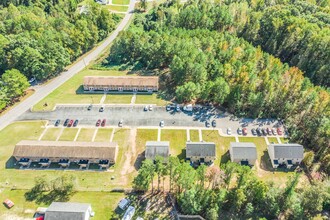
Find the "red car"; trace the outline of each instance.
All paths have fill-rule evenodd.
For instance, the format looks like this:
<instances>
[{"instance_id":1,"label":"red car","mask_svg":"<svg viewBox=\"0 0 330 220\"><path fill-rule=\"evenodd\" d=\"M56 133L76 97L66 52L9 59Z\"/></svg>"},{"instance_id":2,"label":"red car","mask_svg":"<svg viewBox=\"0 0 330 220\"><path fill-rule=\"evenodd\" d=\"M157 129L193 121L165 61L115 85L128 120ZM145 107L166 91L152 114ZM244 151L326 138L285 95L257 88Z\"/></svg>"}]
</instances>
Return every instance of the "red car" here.
<instances>
[{"instance_id":1,"label":"red car","mask_svg":"<svg viewBox=\"0 0 330 220\"><path fill-rule=\"evenodd\" d=\"M247 132L247 128L243 128L242 133L243 131L243 135L247 135L248 131Z\"/></svg>"},{"instance_id":2,"label":"red car","mask_svg":"<svg viewBox=\"0 0 330 220\"><path fill-rule=\"evenodd\" d=\"M106 119L103 119L101 125L103 127L104 127L106 123Z\"/></svg>"},{"instance_id":3,"label":"red car","mask_svg":"<svg viewBox=\"0 0 330 220\"><path fill-rule=\"evenodd\" d=\"M277 131L278 135L282 135L283 133L281 128L277 128Z\"/></svg>"},{"instance_id":4,"label":"red car","mask_svg":"<svg viewBox=\"0 0 330 220\"><path fill-rule=\"evenodd\" d=\"M100 118L96 123L97 128L99 125L100 127L101 122Z\"/></svg>"},{"instance_id":5,"label":"red car","mask_svg":"<svg viewBox=\"0 0 330 220\"><path fill-rule=\"evenodd\" d=\"M15 205L14 204L11 200L7 199L2 203L9 209L11 208Z\"/></svg>"},{"instance_id":6,"label":"red car","mask_svg":"<svg viewBox=\"0 0 330 220\"><path fill-rule=\"evenodd\" d=\"M68 124L68 127L71 127L73 124L74 120L70 120Z\"/></svg>"}]
</instances>

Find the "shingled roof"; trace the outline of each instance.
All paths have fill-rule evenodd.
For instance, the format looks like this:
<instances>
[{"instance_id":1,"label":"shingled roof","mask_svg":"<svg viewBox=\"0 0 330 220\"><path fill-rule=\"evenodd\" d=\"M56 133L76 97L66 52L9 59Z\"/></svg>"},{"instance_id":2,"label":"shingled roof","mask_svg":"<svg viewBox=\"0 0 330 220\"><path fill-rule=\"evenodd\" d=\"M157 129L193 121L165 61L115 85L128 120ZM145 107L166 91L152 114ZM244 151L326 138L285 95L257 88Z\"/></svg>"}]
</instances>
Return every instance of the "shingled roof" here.
<instances>
[{"instance_id":1,"label":"shingled roof","mask_svg":"<svg viewBox=\"0 0 330 220\"><path fill-rule=\"evenodd\" d=\"M211 157L215 157L216 155L215 144L212 142L186 142L186 157L189 158L193 156L202 157L207 157L207 156Z\"/></svg>"},{"instance_id":2,"label":"shingled roof","mask_svg":"<svg viewBox=\"0 0 330 220\"><path fill-rule=\"evenodd\" d=\"M58 158L85 159L110 159L115 160L116 154L117 142L84 142L62 141L43 141L21 140L15 147L14 151L13 156L17 158Z\"/></svg>"},{"instance_id":3,"label":"shingled roof","mask_svg":"<svg viewBox=\"0 0 330 220\"><path fill-rule=\"evenodd\" d=\"M105 86L103 87L112 86L147 86L158 87L158 77L156 76L86 76L85 75L83 84L86 86Z\"/></svg>"},{"instance_id":4,"label":"shingled roof","mask_svg":"<svg viewBox=\"0 0 330 220\"><path fill-rule=\"evenodd\" d=\"M90 215L91 207L91 205L86 203L81 203L61 202L52 202L52 204L47 209L45 213L45 220L85 220L86 211L87 212L89 216Z\"/></svg>"},{"instance_id":5,"label":"shingled roof","mask_svg":"<svg viewBox=\"0 0 330 220\"><path fill-rule=\"evenodd\" d=\"M302 145L298 144L272 144L268 146L268 149L269 155L271 159L278 158L299 158L303 159L303 157L304 149Z\"/></svg>"},{"instance_id":6,"label":"shingled roof","mask_svg":"<svg viewBox=\"0 0 330 220\"><path fill-rule=\"evenodd\" d=\"M167 141L147 141L146 144L145 157L148 159L155 159L156 155L158 155L164 158L167 158L169 155L169 142Z\"/></svg>"},{"instance_id":7,"label":"shingled roof","mask_svg":"<svg viewBox=\"0 0 330 220\"><path fill-rule=\"evenodd\" d=\"M257 154L256 147L254 143L244 142L231 142L230 145L230 154L233 158L234 159L243 159L256 160L257 158Z\"/></svg>"}]
</instances>

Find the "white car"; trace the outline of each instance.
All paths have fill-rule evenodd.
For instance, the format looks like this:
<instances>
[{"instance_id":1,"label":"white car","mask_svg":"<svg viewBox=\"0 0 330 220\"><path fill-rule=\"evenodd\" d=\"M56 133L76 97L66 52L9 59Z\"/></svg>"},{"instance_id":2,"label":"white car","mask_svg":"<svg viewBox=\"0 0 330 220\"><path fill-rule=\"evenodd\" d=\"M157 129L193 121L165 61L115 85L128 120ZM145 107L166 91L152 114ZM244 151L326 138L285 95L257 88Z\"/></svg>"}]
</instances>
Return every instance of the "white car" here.
<instances>
[{"instance_id":1,"label":"white car","mask_svg":"<svg viewBox=\"0 0 330 220\"><path fill-rule=\"evenodd\" d=\"M164 127L164 121L162 119L160 122L160 127Z\"/></svg>"},{"instance_id":2,"label":"white car","mask_svg":"<svg viewBox=\"0 0 330 220\"><path fill-rule=\"evenodd\" d=\"M238 135L242 135L242 130L243 129L239 128L237 130Z\"/></svg>"},{"instance_id":3,"label":"white car","mask_svg":"<svg viewBox=\"0 0 330 220\"><path fill-rule=\"evenodd\" d=\"M152 105L149 105L149 111L152 111L153 109Z\"/></svg>"},{"instance_id":4,"label":"white car","mask_svg":"<svg viewBox=\"0 0 330 220\"><path fill-rule=\"evenodd\" d=\"M118 205L119 208L123 210L125 210L129 205L130 204L130 200L125 198L121 199Z\"/></svg>"},{"instance_id":5,"label":"white car","mask_svg":"<svg viewBox=\"0 0 330 220\"><path fill-rule=\"evenodd\" d=\"M227 134L230 135L232 134L232 132L231 128L227 128Z\"/></svg>"}]
</instances>

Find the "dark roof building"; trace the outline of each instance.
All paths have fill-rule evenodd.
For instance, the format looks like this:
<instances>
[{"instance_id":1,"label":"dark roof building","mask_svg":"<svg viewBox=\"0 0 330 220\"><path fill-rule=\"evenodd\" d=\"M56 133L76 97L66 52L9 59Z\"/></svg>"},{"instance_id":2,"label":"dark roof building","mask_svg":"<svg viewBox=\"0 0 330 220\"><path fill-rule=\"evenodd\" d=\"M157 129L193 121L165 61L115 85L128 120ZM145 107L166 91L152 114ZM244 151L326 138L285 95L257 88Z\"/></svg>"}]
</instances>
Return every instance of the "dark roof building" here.
<instances>
[{"instance_id":1,"label":"dark roof building","mask_svg":"<svg viewBox=\"0 0 330 220\"><path fill-rule=\"evenodd\" d=\"M276 168L280 165L284 164L288 167L290 167L293 165L298 165L303 159L304 149L302 145L298 144L272 144L268 145L268 153L272 163L273 167Z\"/></svg>"},{"instance_id":2,"label":"dark roof building","mask_svg":"<svg viewBox=\"0 0 330 220\"><path fill-rule=\"evenodd\" d=\"M230 145L230 149L229 149L231 161L234 162L239 163L243 165L254 165L257 158L257 152L256 147L254 143L244 142L231 142Z\"/></svg>"},{"instance_id":3,"label":"dark roof building","mask_svg":"<svg viewBox=\"0 0 330 220\"><path fill-rule=\"evenodd\" d=\"M61 202L52 202L52 204L47 209L45 213L45 220L89 220L91 216L92 215L93 215L92 209L90 204L85 203L81 203Z\"/></svg>"},{"instance_id":4,"label":"dark roof building","mask_svg":"<svg viewBox=\"0 0 330 220\"><path fill-rule=\"evenodd\" d=\"M212 142L186 142L186 159L189 160L194 163L212 163L216 158L216 148L214 143Z\"/></svg>"},{"instance_id":5,"label":"dark roof building","mask_svg":"<svg viewBox=\"0 0 330 220\"><path fill-rule=\"evenodd\" d=\"M148 141L146 142L146 146L145 155L146 159L149 159L154 160L157 155L163 157L164 159L168 158L169 154L169 142L167 141Z\"/></svg>"}]
</instances>

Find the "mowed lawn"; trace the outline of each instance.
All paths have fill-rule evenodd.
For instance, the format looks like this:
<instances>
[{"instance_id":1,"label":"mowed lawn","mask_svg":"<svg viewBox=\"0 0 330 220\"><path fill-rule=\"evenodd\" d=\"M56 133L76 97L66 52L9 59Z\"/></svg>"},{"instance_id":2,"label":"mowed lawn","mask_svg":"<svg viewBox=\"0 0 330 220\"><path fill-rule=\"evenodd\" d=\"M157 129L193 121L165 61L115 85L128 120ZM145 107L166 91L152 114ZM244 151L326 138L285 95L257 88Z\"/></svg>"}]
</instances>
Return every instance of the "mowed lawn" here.
<instances>
[{"instance_id":1,"label":"mowed lawn","mask_svg":"<svg viewBox=\"0 0 330 220\"><path fill-rule=\"evenodd\" d=\"M128 5L130 1L131 0L112 0L112 4L113 4Z\"/></svg>"},{"instance_id":2,"label":"mowed lawn","mask_svg":"<svg viewBox=\"0 0 330 220\"><path fill-rule=\"evenodd\" d=\"M272 142L276 144L278 143L278 141L276 137L267 137L269 142L269 143L273 143Z\"/></svg>"},{"instance_id":3,"label":"mowed lawn","mask_svg":"<svg viewBox=\"0 0 330 220\"><path fill-rule=\"evenodd\" d=\"M180 130L162 129L161 132L161 141L169 141L170 143L170 152L171 156L176 156L180 158L178 159L185 159L186 155L186 149L185 151L186 143L187 139L186 130Z\"/></svg>"},{"instance_id":4,"label":"mowed lawn","mask_svg":"<svg viewBox=\"0 0 330 220\"><path fill-rule=\"evenodd\" d=\"M110 140L111 134L113 129L103 128L99 128L94 141L97 142L109 142Z\"/></svg>"},{"instance_id":5,"label":"mowed lawn","mask_svg":"<svg viewBox=\"0 0 330 220\"><path fill-rule=\"evenodd\" d=\"M87 191L85 192L77 192L70 198L69 202L90 203L95 214L94 219L101 220L106 220L110 219L114 217L114 212L120 200L126 196L122 193L98 192ZM39 207L48 207L49 204L37 204L34 202L30 202L26 201L24 195L28 190L16 190L4 189L0 194L0 200L3 201L9 197L16 205L10 210L1 204L0 209L0 219L19 219L17 216L32 219L35 210Z\"/></svg>"},{"instance_id":6,"label":"mowed lawn","mask_svg":"<svg viewBox=\"0 0 330 220\"><path fill-rule=\"evenodd\" d=\"M128 6L116 5L106 5L106 8L112 11L125 12L128 10Z\"/></svg>"},{"instance_id":7,"label":"mowed lawn","mask_svg":"<svg viewBox=\"0 0 330 220\"><path fill-rule=\"evenodd\" d=\"M137 94L135 103L138 104L155 104L159 106L164 106L168 103L170 103L162 99L155 93L153 94L145 95L141 94Z\"/></svg>"},{"instance_id":8,"label":"mowed lawn","mask_svg":"<svg viewBox=\"0 0 330 220\"><path fill-rule=\"evenodd\" d=\"M54 108L55 104L65 103L82 104L80 103L87 104L92 103L96 104L100 103L101 97L102 99L103 94L82 94L83 90L82 86L83 82L83 76L122 76L127 74L127 71L105 70L104 71L100 70L93 70L87 69L80 72L67 81L34 106L32 110L37 111L50 110Z\"/></svg>"},{"instance_id":9,"label":"mowed lawn","mask_svg":"<svg viewBox=\"0 0 330 220\"><path fill-rule=\"evenodd\" d=\"M197 130L190 130L190 141L195 142L199 142L200 140L199 135L199 131Z\"/></svg>"},{"instance_id":10,"label":"mowed lawn","mask_svg":"<svg viewBox=\"0 0 330 220\"><path fill-rule=\"evenodd\" d=\"M97 129L86 128L82 128L79 133L78 138L77 136L77 141L81 141L88 142L92 141L92 139L96 130Z\"/></svg>"},{"instance_id":11,"label":"mowed lawn","mask_svg":"<svg viewBox=\"0 0 330 220\"><path fill-rule=\"evenodd\" d=\"M78 128L64 128L64 129L59 139L59 141L73 141L78 131Z\"/></svg>"},{"instance_id":12,"label":"mowed lawn","mask_svg":"<svg viewBox=\"0 0 330 220\"><path fill-rule=\"evenodd\" d=\"M133 96L133 94L107 94L105 99L104 104L130 104L131 102L131 100Z\"/></svg>"},{"instance_id":13,"label":"mowed lawn","mask_svg":"<svg viewBox=\"0 0 330 220\"><path fill-rule=\"evenodd\" d=\"M144 153L145 149L145 145L147 141L157 141L158 131L157 129L137 129L136 145L137 149L142 150Z\"/></svg>"},{"instance_id":14,"label":"mowed lawn","mask_svg":"<svg viewBox=\"0 0 330 220\"><path fill-rule=\"evenodd\" d=\"M48 128L45 134L42 136L42 140L54 141L58 139L56 138L60 135L61 129L62 128Z\"/></svg>"}]
</instances>

